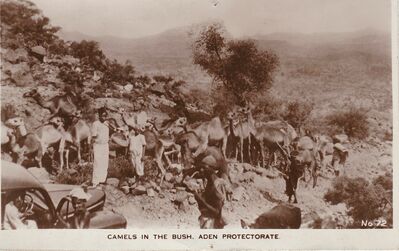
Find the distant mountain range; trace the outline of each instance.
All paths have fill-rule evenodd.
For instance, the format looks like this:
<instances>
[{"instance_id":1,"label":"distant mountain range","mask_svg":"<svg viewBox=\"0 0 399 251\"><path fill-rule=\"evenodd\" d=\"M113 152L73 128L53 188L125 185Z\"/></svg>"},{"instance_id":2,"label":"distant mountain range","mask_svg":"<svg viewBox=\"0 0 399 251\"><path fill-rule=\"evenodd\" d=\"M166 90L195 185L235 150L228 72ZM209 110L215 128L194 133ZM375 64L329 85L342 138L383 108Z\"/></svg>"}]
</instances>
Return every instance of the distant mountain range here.
<instances>
[{"instance_id":1,"label":"distant mountain range","mask_svg":"<svg viewBox=\"0 0 399 251\"><path fill-rule=\"evenodd\" d=\"M189 36L192 27L184 27L163 32L159 34L136 39L132 39L109 36L90 36L77 32L72 32L62 31L58 34L64 39L73 41L90 40L98 41L105 54L122 62L130 60L139 72L158 74L176 74L191 79L197 80L207 76L197 68L193 66L191 56L191 45L194 38ZM339 33L316 33L312 34L290 33L276 33L242 38L245 39L254 39L261 49L274 51L279 56L282 63L289 61L299 61L308 59L337 60L344 60L349 57L351 58L358 57L358 60L364 60L364 57L370 58L390 63L391 45L390 34L370 29L355 32Z\"/></svg>"}]
</instances>

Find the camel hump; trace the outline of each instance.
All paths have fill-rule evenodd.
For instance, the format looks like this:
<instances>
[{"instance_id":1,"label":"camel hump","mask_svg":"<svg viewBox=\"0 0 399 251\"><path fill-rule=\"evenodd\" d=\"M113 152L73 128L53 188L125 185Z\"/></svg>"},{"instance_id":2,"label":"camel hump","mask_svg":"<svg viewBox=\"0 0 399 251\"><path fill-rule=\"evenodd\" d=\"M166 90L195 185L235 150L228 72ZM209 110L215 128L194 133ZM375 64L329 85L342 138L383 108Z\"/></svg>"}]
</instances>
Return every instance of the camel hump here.
<instances>
[{"instance_id":1,"label":"camel hump","mask_svg":"<svg viewBox=\"0 0 399 251\"><path fill-rule=\"evenodd\" d=\"M262 131L263 136L269 140L269 141L276 142L280 142L284 141L285 135L280 129L271 127L264 127Z\"/></svg>"}]
</instances>

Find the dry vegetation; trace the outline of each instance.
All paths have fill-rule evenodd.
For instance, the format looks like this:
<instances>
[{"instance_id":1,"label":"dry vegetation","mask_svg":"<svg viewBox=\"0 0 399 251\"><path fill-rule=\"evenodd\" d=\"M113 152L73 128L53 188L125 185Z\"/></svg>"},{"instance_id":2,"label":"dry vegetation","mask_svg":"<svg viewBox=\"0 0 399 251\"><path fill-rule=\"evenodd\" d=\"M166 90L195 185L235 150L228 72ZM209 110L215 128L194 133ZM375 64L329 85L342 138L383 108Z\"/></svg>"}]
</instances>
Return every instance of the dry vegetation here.
<instances>
[{"instance_id":1,"label":"dry vegetation","mask_svg":"<svg viewBox=\"0 0 399 251\"><path fill-rule=\"evenodd\" d=\"M314 220L314 214L322 218L327 215L351 216L353 221L341 222L339 227L359 227L359 221L364 218L371 220L385 216L389 227L392 223L392 207L387 206L392 200L392 112L390 71L389 40L379 34L370 37L380 42L370 43L366 37L354 38L348 38L345 43L321 43L314 47L287 41L272 49L280 59L280 67L275 71L273 83L269 90L259 92L251 101L256 105L253 111L256 121L285 120L298 129L301 125L315 133L327 134L346 133L351 137L351 148L345 176L333 180L331 174L325 171L317 188L311 189L300 182L298 193L300 198L299 206L303 212L303 223ZM90 96L94 107L100 107L107 99L114 107L125 106L133 109L140 98L144 99L144 107L152 117L167 118L167 105L163 110L149 101L153 86L159 85L168 90L173 90L181 94L185 101L216 115L223 114L231 107L229 94L211 84L213 80L192 63L190 47L180 41L188 41L185 32L175 32L172 37L166 36L168 43L141 41L125 41L125 46L106 47L95 42L75 42L73 51L66 42L57 36L56 29L48 24L48 20L32 5L24 1L25 5L15 7L15 1L2 1L2 48L1 53L6 62L2 66L2 122L14 112L24 117L29 130L41 125L49 113L21 96L32 87L38 88L45 98L52 97L66 88L75 87ZM196 206L191 204L182 209L174 205L176 189L160 191L155 197L124 195L112 186L107 186L107 206L122 213L128 218L130 226L152 227L156 226L189 228L197 226L198 211ZM285 201L283 179L260 174L245 165L229 163L236 174L237 181L244 190L242 199L227 204L225 209L228 220L234 227L241 217L251 220L280 201ZM61 172L55 179L59 183L82 184L89 180L92 166L72 164L72 169ZM119 178L131 175L130 163L125 157L110 160L110 176ZM28 52L33 45L43 45L59 62L55 64L41 62ZM264 38L257 38L256 43L261 49L269 48L270 41ZM153 161L147 160L147 173L151 179L155 177ZM127 83L134 84L132 92L121 93L118 88ZM20 27L37 27L27 30L26 38L15 35ZM95 82L91 78L95 70L100 72L104 80ZM152 37L151 41L164 41L161 33L160 37ZM146 88L136 87L135 82L146 83ZM165 94L164 98L169 102L176 97ZM30 13L20 19L20 11ZM77 74L74 67L80 67L83 71ZM115 61L110 58L118 58L124 61ZM45 24L49 29L41 29ZM135 46L127 47L130 42ZM46 43L38 38L43 37Z\"/></svg>"}]
</instances>

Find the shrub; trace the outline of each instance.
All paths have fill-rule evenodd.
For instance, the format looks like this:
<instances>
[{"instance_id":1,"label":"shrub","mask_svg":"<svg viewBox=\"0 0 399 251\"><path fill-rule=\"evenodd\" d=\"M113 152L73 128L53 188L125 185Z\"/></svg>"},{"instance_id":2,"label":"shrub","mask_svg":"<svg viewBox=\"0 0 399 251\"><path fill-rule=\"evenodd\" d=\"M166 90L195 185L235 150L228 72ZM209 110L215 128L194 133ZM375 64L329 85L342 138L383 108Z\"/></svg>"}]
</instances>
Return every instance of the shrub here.
<instances>
[{"instance_id":1,"label":"shrub","mask_svg":"<svg viewBox=\"0 0 399 251\"><path fill-rule=\"evenodd\" d=\"M365 110L359 108L355 108L351 107L348 111L341 112L343 111L336 112L332 114L327 117L327 124L338 129L342 131L350 137L360 139L364 139L368 136L369 130L369 124L367 120L367 114ZM332 132L335 133L337 132Z\"/></svg>"},{"instance_id":2,"label":"shrub","mask_svg":"<svg viewBox=\"0 0 399 251\"><path fill-rule=\"evenodd\" d=\"M57 38L56 33L61 28L51 26L48 18L42 15L41 11L37 8L35 4L29 1L0 1L0 13L1 23L9 26L7 33L8 41L14 41L11 39L17 39L19 47L24 46L29 48L38 45L52 44L53 41Z\"/></svg>"},{"instance_id":3,"label":"shrub","mask_svg":"<svg viewBox=\"0 0 399 251\"><path fill-rule=\"evenodd\" d=\"M91 181L93 167L91 163L85 165L81 165L73 163L71 163L69 169L65 169L60 172L56 177L56 182L62 184L67 184L80 185L84 183L87 183Z\"/></svg>"},{"instance_id":4,"label":"shrub","mask_svg":"<svg viewBox=\"0 0 399 251\"><path fill-rule=\"evenodd\" d=\"M284 112L284 102L278 99L277 99L270 95L265 96L261 95L256 101L255 99L255 109L253 113L255 117L261 117L258 119L267 121L268 120L281 120Z\"/></svg>"},{"instance_id":5,"label":"shrub","mask_svg":"<svg viewBox=\"0 0 399 251\"><path fill-rule=\"evenodd\" d=\"M313 108L313 104L309 103L310 102L292 101L294 102L289 102L286 110L284 115L283 116L284 120L291 124L294 128L298 128L304 124L309 118L311 112L312 112Z\"/></svg>"},{"instance_id":6,"label":"shrub","mask_svg":"<svg viewBox=\"0 0 399 251\"><path fill-rule=\"evenodd\" d=\"M392 226L392 208L386 208L387 204L391 203L393 197L387 198L386 193L392 191L386 189L392 187L392 177L383 177L381 176L375 179L372 184L368 182L363 178L351 178L344 176L335 179L333 182L332 188L328 190L324 197L325 200L333 204L344 203L348 206L349 210L348 214L354 219L353 225L346 227L361 228L361 222L366 220L371 221L381 218L386 219L388 226Z\"/></svg>"}]
</instances>

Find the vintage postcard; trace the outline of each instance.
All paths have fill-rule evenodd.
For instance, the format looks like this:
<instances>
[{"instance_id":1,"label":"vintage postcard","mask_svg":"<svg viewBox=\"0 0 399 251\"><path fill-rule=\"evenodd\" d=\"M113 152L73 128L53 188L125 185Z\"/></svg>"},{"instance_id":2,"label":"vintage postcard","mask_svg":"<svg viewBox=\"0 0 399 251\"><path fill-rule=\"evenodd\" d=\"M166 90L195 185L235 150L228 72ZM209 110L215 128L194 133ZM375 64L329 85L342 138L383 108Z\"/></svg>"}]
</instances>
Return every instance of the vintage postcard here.
<instances>
[{"instance_id":1,"label":"vintage postcard","mask_svg":"<svg viewBox=\"0 0 399 251\"><path fill-rule=\"evenodd\" d=\"M398 58L398 1L394 0L143 0L0 0L1 34L1 215L0 250L163 250L364 249L399 249L398 188L399 141Z\"/></svg>"}]
</instances>

